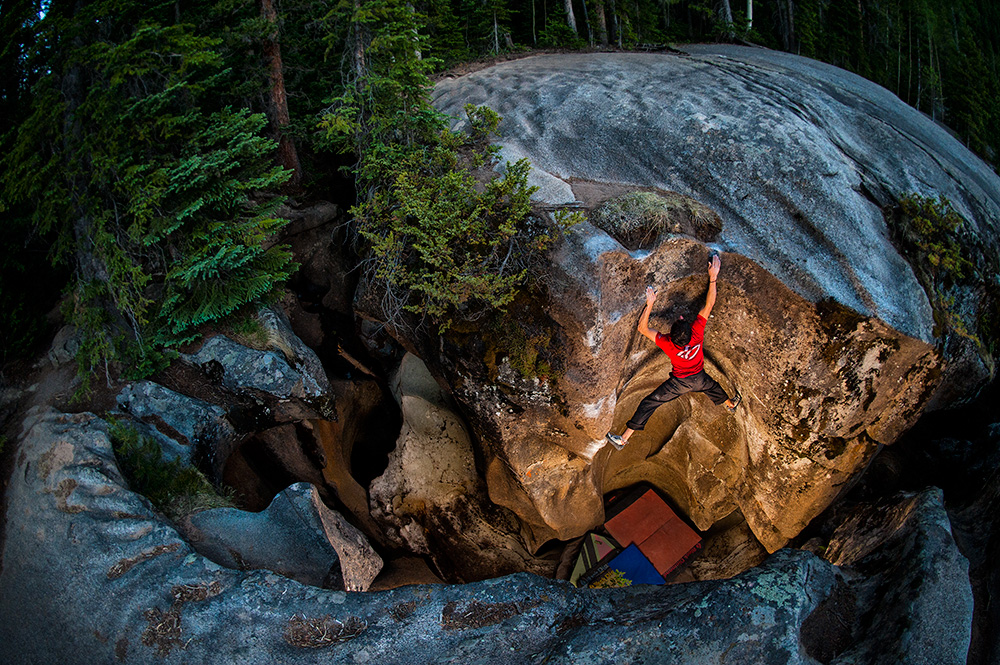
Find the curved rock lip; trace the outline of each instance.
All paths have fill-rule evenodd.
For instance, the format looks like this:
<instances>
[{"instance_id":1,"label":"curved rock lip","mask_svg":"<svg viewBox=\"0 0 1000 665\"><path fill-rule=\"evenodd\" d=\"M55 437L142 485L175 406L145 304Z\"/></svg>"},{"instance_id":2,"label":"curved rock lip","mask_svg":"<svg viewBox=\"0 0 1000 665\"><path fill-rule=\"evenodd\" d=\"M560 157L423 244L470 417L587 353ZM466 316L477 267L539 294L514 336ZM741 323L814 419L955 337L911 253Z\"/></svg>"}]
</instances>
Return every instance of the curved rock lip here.
<instances>
[{"instance_id":1,"label":"curved rock lip","mask_svg":"<svg viewBox=\"0 0 1000 665\"><path fill-rule=\"evenodd\" d=\"M752 258L796 292L814 302L828 296L866 316L876 316L906 335L928 342L934 337L931 307L909 264L892 244L881 207L912 193L946 196L972 227L970 231L996 253L1000 207L1000 179L986 164L935 123L881 87L841 69L801 57L755 48L719 45L692 45L682 54L578 54L544 55L503 63L435 86L434 104L459 119L465 103L486 104L502 115L500 142L506 159L526 157L532 162L539 198L550 204L585 203L596 185L623 185L679 192L715 210L725 223L717 241L723 249Z\"/></svg>"}]
</instances>

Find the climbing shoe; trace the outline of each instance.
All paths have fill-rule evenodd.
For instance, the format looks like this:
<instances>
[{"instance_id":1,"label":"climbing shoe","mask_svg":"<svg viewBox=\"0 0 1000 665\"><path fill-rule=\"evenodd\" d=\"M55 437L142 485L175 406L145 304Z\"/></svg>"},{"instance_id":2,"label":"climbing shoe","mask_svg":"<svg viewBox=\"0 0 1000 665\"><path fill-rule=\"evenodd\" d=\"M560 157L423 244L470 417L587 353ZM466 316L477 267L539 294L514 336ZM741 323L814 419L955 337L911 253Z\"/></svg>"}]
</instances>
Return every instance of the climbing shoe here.
<instances>
[{"instance_id":1,"label":"climbing shoe","mask_svg":"<svg viewBox=\"0 0 1000 665\"><path fill-rule=\"evenodd\" d=\"M622 450L627 443L622 436L609 432L606 436L606 440L612 444L617 450Z\"/></svg>"},{"instance_id":2,"label":"climbing shoe","mask_svg":"<svg viewBox=\"0 0 1000 665\"><path fill-rule=\"evenodd\" d=\"M731 413L735 413L736 409L742 401L742 396L737 390L731 400L733 403L733 407L726 406L726 409Z\"/></svg>"}]
</instances>

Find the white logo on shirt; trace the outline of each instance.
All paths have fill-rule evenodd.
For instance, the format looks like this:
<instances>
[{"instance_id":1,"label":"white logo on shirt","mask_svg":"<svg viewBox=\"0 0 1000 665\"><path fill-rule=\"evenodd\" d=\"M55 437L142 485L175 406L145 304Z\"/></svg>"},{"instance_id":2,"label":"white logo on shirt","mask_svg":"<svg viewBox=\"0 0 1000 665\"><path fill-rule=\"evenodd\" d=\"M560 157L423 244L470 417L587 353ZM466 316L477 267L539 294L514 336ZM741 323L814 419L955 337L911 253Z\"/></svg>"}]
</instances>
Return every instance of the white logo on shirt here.
<instances>
[{"instance_id":1,"label":"white logo on shirt","mask_svg":"<svg viewBox=\"0 0 1000 665\"><path fill-rule=\"evenodd\" d=\"M686 346L683 350L678 353L678 357L682 358L686 360L690 360L694 359L698 352L701 347L701 343L693 346Z\"/></svg>"}]
</instances>

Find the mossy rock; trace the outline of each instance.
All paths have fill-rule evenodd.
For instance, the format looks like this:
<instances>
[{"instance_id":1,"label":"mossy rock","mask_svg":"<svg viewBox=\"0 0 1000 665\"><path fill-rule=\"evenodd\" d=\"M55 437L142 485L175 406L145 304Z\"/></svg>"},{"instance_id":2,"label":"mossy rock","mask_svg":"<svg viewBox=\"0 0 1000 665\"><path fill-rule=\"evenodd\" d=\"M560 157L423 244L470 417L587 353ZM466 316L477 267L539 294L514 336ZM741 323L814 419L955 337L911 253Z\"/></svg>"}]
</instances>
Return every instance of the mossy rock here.
<instances>
[{"instance_id":1,"label":"mossy rock","mask_svg":"<svg viewBox=\"0 0 1000 665\"><path fill-rule=\"evenodd\" d=\"M706 242L714 239L722 229L722 221L713 210L689 197L673 192L636 191L602 202L590 215L591 222L614 237L630 250L653 248L664 234L682 234L692 236Z\"/></svg>"}]
</instances>

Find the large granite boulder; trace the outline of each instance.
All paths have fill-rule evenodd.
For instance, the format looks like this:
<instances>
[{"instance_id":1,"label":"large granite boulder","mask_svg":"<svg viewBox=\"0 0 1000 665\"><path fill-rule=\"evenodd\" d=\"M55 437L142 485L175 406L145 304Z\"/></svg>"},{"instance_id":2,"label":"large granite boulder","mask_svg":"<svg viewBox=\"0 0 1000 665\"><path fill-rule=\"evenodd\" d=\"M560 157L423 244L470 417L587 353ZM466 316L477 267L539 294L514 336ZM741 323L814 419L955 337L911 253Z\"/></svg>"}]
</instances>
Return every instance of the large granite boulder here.
<instances>
[{"instance_id":1,"label":"large granite boulder","mask_svg":"<svg viewBox=\"0 0 1000 665\"><path fill-rule=\"evenodd\" d=\"M218 508L194 513L183 520L181 531L188 542L201 554L222 566L241 570L266 569L312 586L344 589L348 591L365 591L382 568L382 561L362 534L341 516L323 504L315 487L304 483L298 483L283 490L265 511L254 513L231 508Z\"/></svg>"},{"instance_id":2,"label":"large granite boulder","mask_svg":"<svg viewBox=\"0 0 1000 665\"><path fill-rule=\"evenodd\" d=\"M118 663L262 663L362 662L409 665L438 662L489 663L672 662L696 665L713 662L794 663L878 663L885 659L865 646L888 641L876 610L884 607L864 589L913 588L908 603L892 609L893 629L904 629L891 649L894 662L965 663L958 653L968 629L962 617L969 591L961 583L962 561L941 517L940 497L934 493L908 501L885 531L886 521L878 518L872 531L861 518L843 539L869 544L837 549L851 560L844 570L806 551L784 550L734 579L669 586L642 586L605 590L579 590L566 583L523 574L465 585L410 586L377 593L348 593L307 586L277 574L220 567L196 552L138 496L125 489L106 435L107 423L91 414L67 414L37 409L28 414L10 482L0 585L0 661L14 665ZM927 625L927 614L915 613L912 631L894 619L911 607L926 608L949 597L948 617L939 630Z\"/></svg>"},{"instance_id":3,"label":"large granite boulder","mask_svg":"<svg viewBox=\"0 0 1000 665\"><path fill-rule=\"evenodd\" d=\"M429 556L442 576L455 581L472 581L522 571L551 575L555 568L555 562L534 559L521 543L519 523L514 515L490 503L485 485L476 469L473 448L468 433L460 418L447 406L445 394L419 359L408 353L391 382L403 414L403 426L385 473L373 481L370 490L371 515L384 529L393 543L414 553Z\"/></svg>"},{"instance_id":4,"label":"large granite boulder","mask_svg":"<svg viewBox=\"0 0 1000 665\"><path fill-rule=\"evenodd\" d=\"M711 213L688 212L636 245L634 234L585 222L572 229L543 274L543 302L512 308L512 321L546 343L562 370L557 377L505 379L500 365L481 361L489 347L482 331L432 341L406 340L450 386L488 463L490 497L520 515L532 550L551 538L568 539L603 521L602 494L644 479L662 488L701 530L739 508L768 551L777 550L834 500L881 446L893 443L923 411L975 393L991 373L992 359L971 340L934 324L941 307L897 245L884 209L910 193L947 196L967 222L962 237L969 254L982 260L980 279L995 271L1000 213L1000 178L948 133L883 89L843 70L788 54L739 47L697 46L685 54L570 54L524 58L437 83L434 104L458 118L465 103L487 104L500 113L503 155L531 159L540 204L597 207L635 189L671 199L693 200ZM745 402L733 418L698 394L659 409L644 432L622 453L600 447L606 430L621 428L640 399L667 376L665 356L634 331L648 283L661 291L651 326L664 328L679 314L694 316L704 299L708 250L722 251L719 297L706 338L707 369L730 391L739 389ZM966 285L949 292L972 333L991 305L981 286Z\"/></svg>"}]
</instances>

